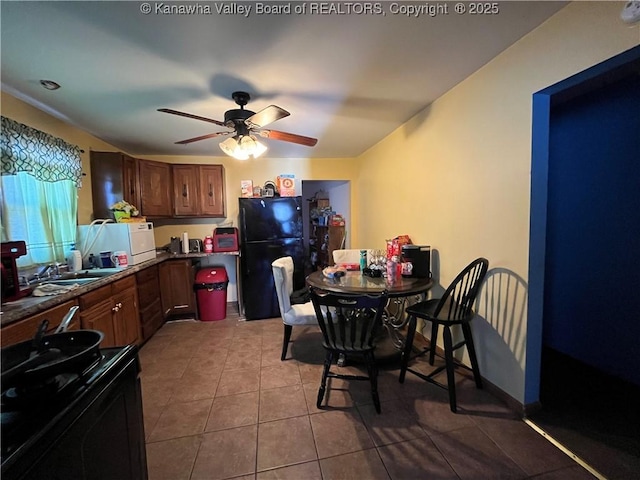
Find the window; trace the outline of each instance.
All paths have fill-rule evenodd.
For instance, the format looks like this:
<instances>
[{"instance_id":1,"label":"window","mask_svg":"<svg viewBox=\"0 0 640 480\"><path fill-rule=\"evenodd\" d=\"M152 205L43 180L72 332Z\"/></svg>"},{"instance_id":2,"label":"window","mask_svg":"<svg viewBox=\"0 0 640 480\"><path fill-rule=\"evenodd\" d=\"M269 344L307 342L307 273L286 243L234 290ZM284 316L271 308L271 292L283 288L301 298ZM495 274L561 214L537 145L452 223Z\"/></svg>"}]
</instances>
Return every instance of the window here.
<instances>
[{"instance_id":1,"label":"window","mask_svg":"<svg viewBox=\"0 0 640 480\"><path fill-rule=\"evenodd\" d=\"M0 201L2 242L24 240L27 245L27 255L18 258L18 266L22 267L64 260L65 254L76 240L77 210L77 188L81 186L81 170L80 149L50 135L14 121L1 116L2 132L0 136L1 158L1 189Z\"/></svg>"}]
</instances>

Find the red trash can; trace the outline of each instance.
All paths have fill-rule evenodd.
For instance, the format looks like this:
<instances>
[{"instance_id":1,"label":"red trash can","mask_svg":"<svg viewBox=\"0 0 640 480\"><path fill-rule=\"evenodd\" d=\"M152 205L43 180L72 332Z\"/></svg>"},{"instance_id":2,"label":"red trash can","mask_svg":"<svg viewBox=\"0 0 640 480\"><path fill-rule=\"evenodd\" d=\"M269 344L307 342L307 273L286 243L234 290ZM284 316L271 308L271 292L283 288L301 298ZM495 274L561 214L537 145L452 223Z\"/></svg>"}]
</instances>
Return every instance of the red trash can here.
<instances>
[{"instance_id":1,"label":"red trash can","mask_svg":"<svg viewBox=\"0 0 640 480\"><path fill-rule=\"evenodd\" d=\"M197 272L194 287L196 294L200 319L202 321L208 321L223 320L226 316L228 278L226 270L223 266L214 266L201 269Z\"/></svg>"}]
</instances>

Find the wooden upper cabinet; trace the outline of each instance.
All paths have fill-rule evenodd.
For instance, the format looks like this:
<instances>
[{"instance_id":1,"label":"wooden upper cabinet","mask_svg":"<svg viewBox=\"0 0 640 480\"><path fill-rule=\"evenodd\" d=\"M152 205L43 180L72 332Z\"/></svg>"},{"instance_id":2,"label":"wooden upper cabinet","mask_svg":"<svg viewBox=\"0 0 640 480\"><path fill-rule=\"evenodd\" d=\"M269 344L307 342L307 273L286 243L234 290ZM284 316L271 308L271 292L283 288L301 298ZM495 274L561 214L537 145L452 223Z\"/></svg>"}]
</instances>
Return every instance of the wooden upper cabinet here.
<instances>
[{"instance_id":1,"label":"wooden upper cabinet","mask_svg":"<svg viewBox=\"0 0 640 480\"><path fill-rule=\"evenodd\" d=\"M100 152L92 151L90 154L91 176L93 207L94 218L112 218L111 205L123 199L136 207L140 208L140 193L136 159L120 152Z\"/></svg>"},{"instance_id":2,"label":"wooden upper cabinet","mask_svg":"<svg viewBox=\"0 0 640 480\"><path fill-rule=\"evenodd\" d=\"M224 171L222 165L190 165L172 164L174 203L174 216L191 216L224 217L225 213Z\"/></svg>"},{"instance_id":3,"label":"wooden upper cabinet","mask_svg":"<svg viewBox=\"0 0 640 480\"><path fill-rule=\"evenodd\" d=\"M173 181L174 209L174 215L179 216L193 216L199 214L199 194L198 167L194 165L172 165Z\"/></svg>"},{"instance_id":4,"label":"wooden upper cabinet","mask_svg":"<svg viewBox=\"0 0 640 480\"><path fill-rule=\"evenodd\" d=\"M123 199L129 203L140 209L141 205L140 189L138 171L138 160L123 154Z\"/></svg>"},{"instance_id":5,"label":"wooden upper cabinet","mask_svg":"<svg viewBox=\"0 0 640 480\"><path fill-rule=\"evenodd\" d=\"M225 210L224 169L222 165L212 165L208 166L199 166L200 196L201 215L215 217L225 217Z\"/></svg>"},{"instance_id":6,"label":"wooden upper cabinet","mask_svg":"<svg viewBox=\"0 0 640 480\"><path fill-rule=\"evenodd\" d=\"M172 192L171 183L171 165L167 163L138 159L139 170L141 203L141 214L145 216L158 217L168 217L172 216L172 203L171 198Z\"/></svg>"}]
</instances>

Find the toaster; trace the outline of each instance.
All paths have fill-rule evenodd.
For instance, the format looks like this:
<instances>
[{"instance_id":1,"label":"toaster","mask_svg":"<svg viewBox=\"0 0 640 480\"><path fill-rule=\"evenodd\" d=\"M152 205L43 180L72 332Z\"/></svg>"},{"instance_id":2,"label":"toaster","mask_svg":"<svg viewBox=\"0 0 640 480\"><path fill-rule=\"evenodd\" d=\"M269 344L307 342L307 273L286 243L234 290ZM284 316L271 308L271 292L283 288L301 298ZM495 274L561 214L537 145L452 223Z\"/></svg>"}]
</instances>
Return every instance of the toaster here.
<instances>
[{"instance_id":1,"label":"toaster","mask_svg":"<svg viewBox=\"0 0 640 480\"><path fill-rule=\"evenodd\" d=\"M189 252L192 253L199 253L204 251L203 245L203 241L200 239L189 239Z\"/></svg>"}]
</instances>

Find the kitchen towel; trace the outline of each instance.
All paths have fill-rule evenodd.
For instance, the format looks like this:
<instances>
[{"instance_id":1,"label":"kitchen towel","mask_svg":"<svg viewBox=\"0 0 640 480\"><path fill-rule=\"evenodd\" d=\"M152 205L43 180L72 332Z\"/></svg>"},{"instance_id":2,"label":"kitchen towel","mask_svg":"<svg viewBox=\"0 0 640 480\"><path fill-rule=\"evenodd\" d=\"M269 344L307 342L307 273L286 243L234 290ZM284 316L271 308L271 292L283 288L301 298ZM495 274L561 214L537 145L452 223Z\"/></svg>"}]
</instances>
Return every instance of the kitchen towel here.
<instances>
[{"instance_id":1,"label":"kitchen towel","mask_svg":"<svg viewBox=\"0 0 640 480\"><path fill-rule=\"evenodd\" d=\"M37 297L59 295L70 291L74 289L79 287L79 284L63 285L58 285L49 283L45 283L36 287L33 291L32 295Z\"/></svg>"}]
</instances>

